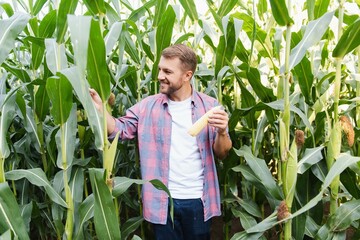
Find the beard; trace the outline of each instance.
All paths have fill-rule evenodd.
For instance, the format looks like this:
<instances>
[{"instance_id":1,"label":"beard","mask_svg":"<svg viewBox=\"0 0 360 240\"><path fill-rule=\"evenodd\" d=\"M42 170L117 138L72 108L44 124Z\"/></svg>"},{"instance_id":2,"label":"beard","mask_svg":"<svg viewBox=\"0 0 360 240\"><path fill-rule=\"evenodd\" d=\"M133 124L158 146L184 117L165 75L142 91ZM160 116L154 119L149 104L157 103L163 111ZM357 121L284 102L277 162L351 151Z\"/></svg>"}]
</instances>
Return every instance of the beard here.
<instances>
[{"instance_id":1,"label":"beard","mask_svg":"<svg viewBox=\"0 0 360 240\"><path fill-rule=\"evenodd\" d=\"M183 86L182 83L176 83L178 84L170 83L169 81L163 80L165 81L160 81L160 92L169 96L176 92L177 91Z\"/></svg>"}]
</instances>

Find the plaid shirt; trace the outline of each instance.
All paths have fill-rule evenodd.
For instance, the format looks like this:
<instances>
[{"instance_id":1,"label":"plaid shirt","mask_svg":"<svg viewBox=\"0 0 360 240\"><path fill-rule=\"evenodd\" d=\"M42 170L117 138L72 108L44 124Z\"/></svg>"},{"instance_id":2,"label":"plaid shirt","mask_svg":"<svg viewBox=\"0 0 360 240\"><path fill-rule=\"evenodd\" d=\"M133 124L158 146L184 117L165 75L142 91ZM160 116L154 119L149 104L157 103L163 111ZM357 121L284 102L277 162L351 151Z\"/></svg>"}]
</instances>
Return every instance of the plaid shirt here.
<instances>
[{"instance_id":1,"label":"plaid shirt","mask_svg":"<svg viewBox=\"0 0 360 240\"><path fill-rule=\"evenodd\" d=\"M108 137L111 139L115 137L116 133L120 131L119 138L123 140L138 137L138 141L142 179L146 180L159 179L168 187L170 146L171 144L171 131L172 123L171 116L168 110L168 97L164 94L158 94L147 97L127 110L126 115L115 120L115 131ZM216 131L211 127L205 127L197 137L197 142L204 170L204 177L202 202L204 206L204 217L205 221L212 217L221 215L220 202L220 194L213 151L212 147L215 139ZM165 224L167 219L168 209L168 195L164 191L156 189L149 183L145 183L142 188L143 206L143 215L146 220L152 223ZM202 116L207 111L213 107L219 105L216 99L199 92L193 91L192 98L192 121L194 122Z\"/></svg>"}]
</instances>

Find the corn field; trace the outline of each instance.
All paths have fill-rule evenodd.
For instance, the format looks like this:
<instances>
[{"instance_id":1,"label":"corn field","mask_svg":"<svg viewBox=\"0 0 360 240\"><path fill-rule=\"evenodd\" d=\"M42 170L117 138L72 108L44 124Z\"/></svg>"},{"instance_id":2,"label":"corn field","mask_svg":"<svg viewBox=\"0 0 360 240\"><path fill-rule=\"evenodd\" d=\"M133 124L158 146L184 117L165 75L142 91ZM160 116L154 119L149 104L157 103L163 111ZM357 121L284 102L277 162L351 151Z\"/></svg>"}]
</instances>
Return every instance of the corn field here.
<instances>
[{"instance_id":1,"label":"corn field","mask_svg":"<svg viewBox=\"0 0 360 240\"><path fill-rule=\"evenodd\" d=\"M13 0L0 3L0 239L153 239L153 234L149 224L142 219L141 184L150 184L141 179L140 173L137 140L108 142L105 117L94 108L88 89L93 88L99 93L104 107L116 117L123 115L127 109L145 97L158 93L157 72L161 51L172 44L183 43L193 48L198 56L198 68L192 81L193 88L217 98L229 114L229 132L234 146L226 160L216 162L221 189L222 215L215 221L220 224L217 234L213 223L213 239L286 239L339 239L360 239L360 143L360 0L228 0L224 1L166 0L82 0ZM160 180L154 179L149 182L169 194L167 187Z\"/></svg>"}]
</instances>

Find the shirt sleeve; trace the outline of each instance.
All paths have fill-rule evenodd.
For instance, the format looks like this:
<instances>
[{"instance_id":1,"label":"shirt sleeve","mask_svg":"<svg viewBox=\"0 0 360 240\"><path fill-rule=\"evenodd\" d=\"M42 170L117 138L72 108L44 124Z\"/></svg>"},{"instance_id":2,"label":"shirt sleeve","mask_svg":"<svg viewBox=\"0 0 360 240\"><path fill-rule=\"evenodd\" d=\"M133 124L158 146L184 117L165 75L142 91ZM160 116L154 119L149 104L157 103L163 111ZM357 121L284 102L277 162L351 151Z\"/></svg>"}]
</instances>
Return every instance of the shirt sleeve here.
<instances>
[{"instance_id":1,"label":"shirt sleeve","mask_svg":"<svg viewBox=\"0 0 360 240\"><path fill-rule=\"evenodd\" d=\"M135 105L127 110L125 115L121 117L117 118L115 118L115 128L113 132L109 135L108 134L108 139L110 140L114 139L117 133L119 132L119 139L123 140L132 139L136 137L137 133L138 123L140 115L140 113L139 115L140 104L135 104Z\"/></svg>"}]
</instances>

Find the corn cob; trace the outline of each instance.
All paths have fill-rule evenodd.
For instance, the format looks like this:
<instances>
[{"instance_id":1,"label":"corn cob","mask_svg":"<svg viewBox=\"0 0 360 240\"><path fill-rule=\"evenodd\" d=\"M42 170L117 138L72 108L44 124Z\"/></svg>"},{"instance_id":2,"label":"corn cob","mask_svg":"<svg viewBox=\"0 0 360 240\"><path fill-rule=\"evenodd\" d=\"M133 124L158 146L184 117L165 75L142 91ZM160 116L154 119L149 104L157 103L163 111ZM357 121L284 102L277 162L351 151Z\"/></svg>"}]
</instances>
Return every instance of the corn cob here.
<instances>
[{"instance_id":1,"label":"corn cob","mask_svg":"<svg viewBox=\"0 0 360 240\"><path fill-rule=\"evenodd\" d=\"M215 107L214 107L208 111L200 118L189 128L188 133L192 136L194 137L198 135L201 130L207 125L209 116L213 113L213 111L217 109L221 109L221 106L217 106Z\"/></svg>"}]
</instances>

